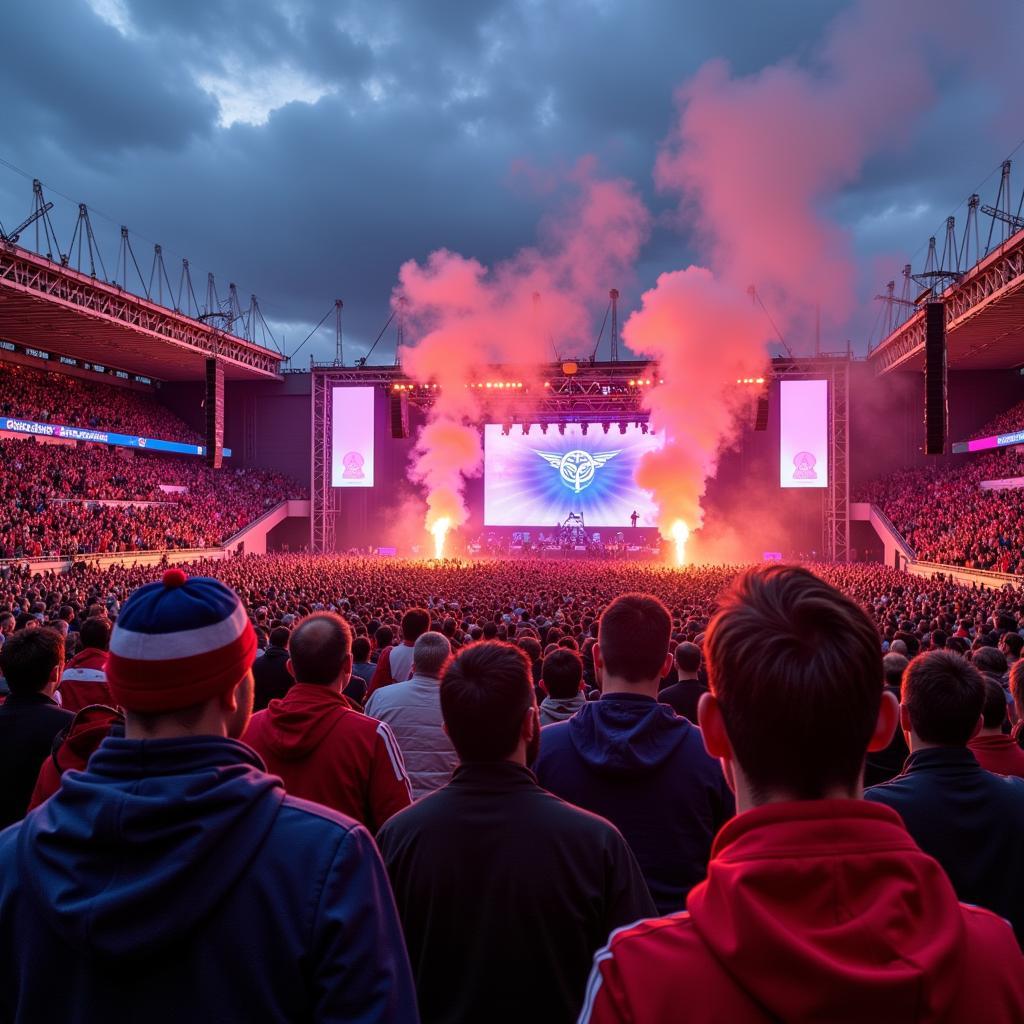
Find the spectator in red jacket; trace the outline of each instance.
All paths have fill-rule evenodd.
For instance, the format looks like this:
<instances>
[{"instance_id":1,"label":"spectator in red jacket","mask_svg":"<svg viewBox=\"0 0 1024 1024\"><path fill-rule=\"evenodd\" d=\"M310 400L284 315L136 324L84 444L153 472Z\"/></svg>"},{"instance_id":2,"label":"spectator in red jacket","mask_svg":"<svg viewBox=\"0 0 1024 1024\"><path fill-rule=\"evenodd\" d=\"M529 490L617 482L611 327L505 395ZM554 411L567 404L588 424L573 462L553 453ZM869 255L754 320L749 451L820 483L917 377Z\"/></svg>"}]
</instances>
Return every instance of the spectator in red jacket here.
<instances>
[{"instance_id":1,"label":"spectator in red jacket","mask_svg":"<svg viewBox=\"0 0 1024 1024\"><path fill-rule=\"evenodd\" d=\"M718 833L706 880L691 891L686 912L638 924L614 934L608 947L597 954L580 1022L657 1022L679 1019L682 1007L689 1022L726 1021L735 1024L775 1021L943 1021L1024 1019L1024 961L1008 923L984 909L960 904L940 865L917 847L894 812L861 799L865 751L887 745L899 718L899 704L883 687L879 636L863 609L804 569L777 566L746 572L726 594L705 638L711 691L702 697L698 714L708 752L721 759L741 812Z\"/></svg>"},{"instance_id":2,"label":"spectator in red jacket","mask_svg":"<svg viewBox=\"0 0 1024 1024\"><path fill-rule=\"evenodd\" d=\"M243 739L262 756L270 772L281 777L289 794L317 802L357 819L375 833L386 820L411 802L411 789L398 744L388 726L355 711L341 692L352 674L351 629L339 615L324 612L308 616L289 637L289 669L296 681L286 695L253 716Z\"/></svg>"},{"instance_id":3,"label":"spectator in red jacket","mask_svg":"<svg viewBox=\"0 0 1024 1024\"><path fill-rule=\"evenodd\" d=\"M113 705L113 701L107 681L105 669L112 626L109 619L97 617L85 620L80 631L82 649L67 664L61 677L59 692L62 705L65 709L74 712L93 704Z\"/></svg>"},{"instance_id":4,"label":"spectator in red jacket","mask_svg":"<svg viewBox=\"0 0 1024 1024\"><path fill-rule=\"evenodd\" d=\"M1007 719L1006 691L998 680L990 675L984 675L985 693L982 715L983 727L977 735L967 745L983 769L1002 775L1024 777L1024 752L1004 729Z\"/></svg>"}]
</instances>

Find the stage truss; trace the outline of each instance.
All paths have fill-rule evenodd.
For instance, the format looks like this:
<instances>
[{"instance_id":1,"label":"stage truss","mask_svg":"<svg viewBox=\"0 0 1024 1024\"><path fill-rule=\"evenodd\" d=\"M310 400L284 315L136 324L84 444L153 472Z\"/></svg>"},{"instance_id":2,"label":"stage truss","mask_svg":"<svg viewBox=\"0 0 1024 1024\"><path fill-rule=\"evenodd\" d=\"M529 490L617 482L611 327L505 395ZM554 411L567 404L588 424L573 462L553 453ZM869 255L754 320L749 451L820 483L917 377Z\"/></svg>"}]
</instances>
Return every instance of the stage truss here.
<instances>
[{"instance_id":1,"label":"stage truss","mask_svg":"<svg viewBox=\"0 0 1024 1024\"><path fill-rule=\"evenodd\" d=\"M331 393L334 386L353 383L344 372L314 371L312 375L311 428L311 501L310 518L311 526L310 551L316 554L332 554L336 551L337 508L336 501L338 489L331 486L331 462L332 410Z\"/></svg>"},{"instance_id":2,"label":"stage truss","mask_svg":"<svg viewBox=\"0 0 1024 1024\"><path fill-rule=\"evenodd\" d=\"M822 528L822 549L826 561L847 562L850 556L849 445L849 392L850 358L847 354L798 358L776 358L772 364L772 375L779 380L826 380L828 384L828 424L829 466L828 485L823 495Z\"/></svg>"}]
</instances>

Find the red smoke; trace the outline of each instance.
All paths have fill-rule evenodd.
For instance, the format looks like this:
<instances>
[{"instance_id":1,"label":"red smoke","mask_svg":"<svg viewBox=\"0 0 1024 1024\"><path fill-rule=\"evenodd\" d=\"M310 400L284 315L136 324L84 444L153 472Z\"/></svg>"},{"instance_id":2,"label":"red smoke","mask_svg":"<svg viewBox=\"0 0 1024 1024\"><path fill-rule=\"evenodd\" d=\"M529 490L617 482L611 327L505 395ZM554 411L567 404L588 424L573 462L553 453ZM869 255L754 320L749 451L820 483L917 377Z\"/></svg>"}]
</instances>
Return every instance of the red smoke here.
<instances>
[{"instance_id":1,"label":"red smoke","mask_svg":"<svg viewBox=\"0 0 1024 1024\"><path fill-rule=\"evenodd\" d=\"M679 214L705 252L709 268L663 274L627 324L623 336L632 349L659 361L664 383L649 398L653 425L668 435L666 450L646 457L637 478L659 501L663 535L679 517L692 527L701 523L700 497L722 449L736 433L736 409L746 397L734 387L736 378L763 374L773 330L763 312L752 305L746 289L753 284L794 350L808 352L806 329L819 302L826 329L845 321L853 308L854 271L849 236L828 216L828 203L857 177L873 152L902 142L908 120L930 97L929 79L919 48L922 24L936 28L934 6L915 0L895 5L866 0L834 20L818 53L805 66L787 61L740 79L732 76L725 62L711 61L677 92L679 114L658 156L654 177L661 190L680 196Z\"/></svg>"},{"instance_id":2,"label":"red smoke","mask_svg":"<svg viewBox=\"0 0 1024 1024\"><path fill-rule=\"evenodd\" d=\"M603 306L609 287L624 281L648 232L649 215L629 182L597 178L592 160L578 164L569 181L575 194L564 210L542 222L539 243L491 269L446 249L433 252L424 265L411 260L402 266L394 299L404 295L417 344L403 352L403 367L415 380L439 384L438 396L414 450L410 476L426 490L428 529L442 516L458 527L468 518L463 496L465 478L480 473L482 462L478 425L481 413L476 391L466 386L488 363L512 365L518 379L528 381L539 365L554 359L554 345L561 354L579 354L592 348L594 314ZM490 416L499 415L492 405Z\"/></svg>"}]
</instances>

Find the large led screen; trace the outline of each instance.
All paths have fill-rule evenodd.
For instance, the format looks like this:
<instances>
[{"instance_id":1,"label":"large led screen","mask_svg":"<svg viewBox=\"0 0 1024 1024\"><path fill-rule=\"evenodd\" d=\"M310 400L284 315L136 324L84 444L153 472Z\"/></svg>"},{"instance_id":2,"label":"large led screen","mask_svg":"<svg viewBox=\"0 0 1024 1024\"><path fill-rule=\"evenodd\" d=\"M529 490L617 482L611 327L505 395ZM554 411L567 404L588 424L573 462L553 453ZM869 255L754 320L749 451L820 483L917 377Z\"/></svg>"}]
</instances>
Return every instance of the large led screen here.
<instances>
[{"instance_id":1,"label":"large led screen","mask_svg":"<svg viewBox=\"0 0 1024 1024\"><path fill-rule=\"evenodd\" d=\"M374 387L335 387L332 391L331 472L331 486L336 487L372 487L374 483Z\"/></svg>"},{"instance_id":2,"label":"large led screen","mask_svg":"<svg viewBox=\"0 0 1024 1024\"><path fill-rule=\"evenodd\" d=\"M520 426L513 426L506 436L498 424L485 425L484 513L486 525L552 528L574 513L582 514L586 527L630 527L632 512L638 512L638 526L649 527L657 525L657 508L650 494L635 483L635 471L643 453L661 448L662 439L630 423L623 434L614 423L606 435L598 424L591 424L586 436L579 424L567 424L563 435L552 424L545 433L535 424L525 436Z\"/></svg>"},{"instance_id":3,"label":"large led screen","mask_svg":"<svg viewBox=\"0 0 1024 1024\"><path fill-rule=\"evenodd\" d=\"M828 382L824 380L783 380L780 385L780 483L782 488L826 488L828 483Z\"/></svg>"}]
</instances>

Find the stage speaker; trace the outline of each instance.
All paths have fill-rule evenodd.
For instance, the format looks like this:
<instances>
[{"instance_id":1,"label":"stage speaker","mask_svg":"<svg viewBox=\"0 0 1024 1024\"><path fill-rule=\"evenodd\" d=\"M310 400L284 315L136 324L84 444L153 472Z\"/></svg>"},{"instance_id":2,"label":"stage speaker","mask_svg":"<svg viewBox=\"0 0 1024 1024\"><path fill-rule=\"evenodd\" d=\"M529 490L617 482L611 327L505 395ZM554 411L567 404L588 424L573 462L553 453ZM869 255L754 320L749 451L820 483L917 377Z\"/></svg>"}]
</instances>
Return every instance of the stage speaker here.
<instances>
[{"instance_id":1,"label":"stage speaker","mask_svg":"<svg viewBox=\"0 0 1024 1024\"><path fill-rule=\"evenodd\" d=\"M409 423L408 398L403 394L391 394L390 399L390 410L391 436L395 439L405 439L410 436Z\"/></svg>"},{"instance_id":2,"label":"stage speaker","mask_svg":"<svg viewBox=\"0 0 1024 1024\"><path fill-rule=\"evenodd\" d=\"M944 302L932 300L925 305L925 414L926 436L925 453L931 455L941 455L945 452L948 424L947 359Z\"/></svg>"},{"instance_id":3,"label":"stage speaker","mask_svg":"<svg viewBox=\"0 0 1024 1024\"><path fill-rule=\"evenodd\" d=\"M759 397L757 401L755 422L754 427L755 431L762 432L767 430L769 410L769 400L767 394Z\"/></svg>"},{"instance_id":4,"label":"stage speaker","mask_svg":"<svg viewBox=\"0 0 1024 1024\"><path fill-rule=\"evenodd\" d=\"M205 388L205 419L206 465L216 469L221 468L223 461L224 410L224 372L223 367L216 358L207 358L206 363Z\"/></svg>"}]
</instances>

